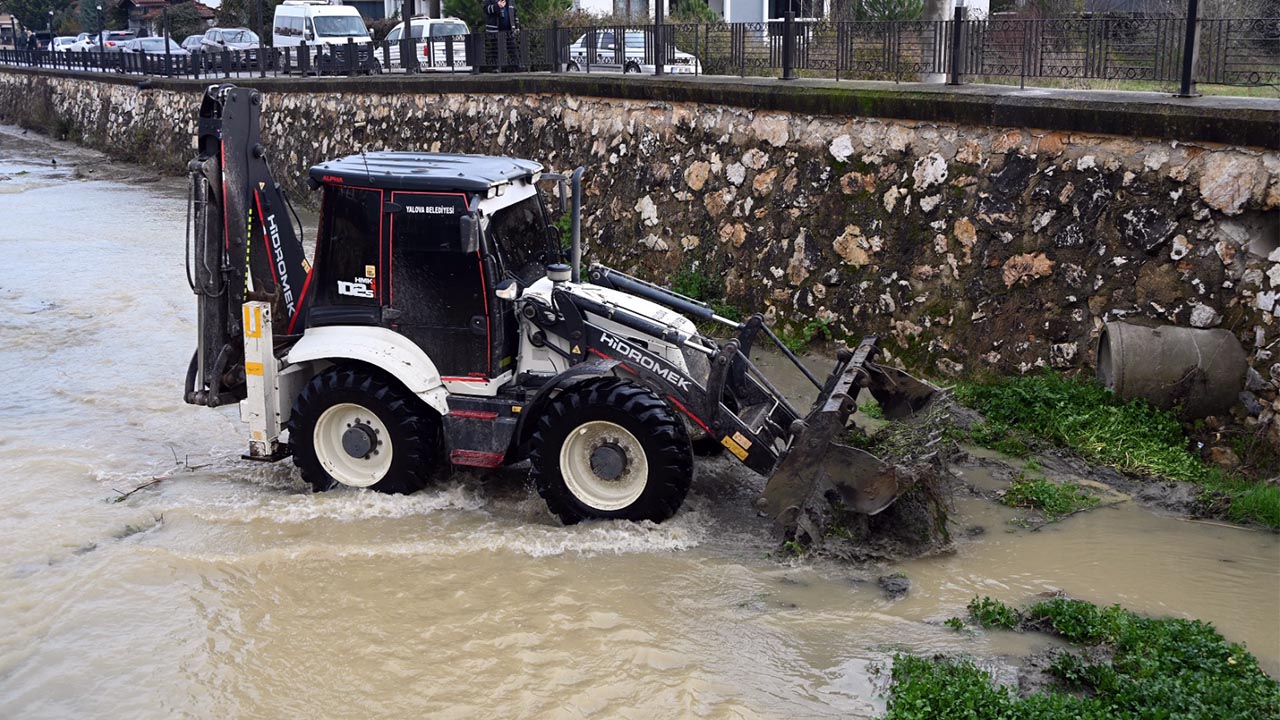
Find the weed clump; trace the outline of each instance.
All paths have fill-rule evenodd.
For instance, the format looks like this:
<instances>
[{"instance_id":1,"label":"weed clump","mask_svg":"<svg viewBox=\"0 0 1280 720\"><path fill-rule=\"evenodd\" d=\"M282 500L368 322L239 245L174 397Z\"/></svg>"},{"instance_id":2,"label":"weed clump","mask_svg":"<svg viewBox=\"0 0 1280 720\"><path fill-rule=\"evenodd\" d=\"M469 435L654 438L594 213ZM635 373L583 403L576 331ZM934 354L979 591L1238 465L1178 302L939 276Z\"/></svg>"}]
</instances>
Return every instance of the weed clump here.
<instances>
[{"instance_id":1,"label":"weed clump","mask_svg":"<svg viewBox=\"0 0 1280 720\"><path fill-rule=\"evenodd\" d=\"M1189 447L1189 441L1177 416L1140 400L1124 402L1096 383L1049 373L1040 375L1004 379L994 383L961 383L954 391L958 401L981 412L987 420L967 432L966 440L1018 457L1026 457L1035 443L1048 443L1073 450L1085 458L1133 474L1149 475L1199 484L1215 495L1224 507L1223 514L1230 520L1259 522L1280 529L1280 487L1252 482L1205 464Z\"/></svg>"},{"instance_id":2,"label":"weed clump","mask_svg":"<svg viewBox=\"0 0 1280 720\"><path fill-rule=\"evenodd\" d=\"M1003 504L1010 507L1034 509L1042 513L1051 521L1098 505L1100 499L1078 483L1070 482L1056 483L1044 478L1028 478L1024 476L1014 479L999 501Z\"/></svg>"},{"instance_id":3,"label":"weed clump","mask_svg":"<svg viewBox=\"0 0 1280 720\"><path fill-rule=\"evenodd\" d=\"M1105 652L1060 652L1047 670L1059 687L1024 697L993 683L991 675L966 658L895 656L887 718L893 720L954 717L1051 720L1077 718L1128 720L1142 718L1274 718L1280 715L1280 684L1266 675L1243 645L1227 642L1210 624L1197 620L1146 618L1118 606L1102 607L1078 600L1056 598L1031 605L1018 626L1044 630L1081 646L1099 648ZM1019 612L987 597L970 603L971 615L977 606L985 617L994 615L1003 622Z\"/></svg>"},{"instance_id":4,"label":"weed clump","mask_svg":"<svg viewBox=\"0 0 1280 720\"><path fill-rule=\"evenodd\" d=\"M1023 619L1019 611L989 597L984 596L980 599L975 596L967 606L970 616L976 623L985 628L1015 629Z\"/></svg>"}]
</instances>

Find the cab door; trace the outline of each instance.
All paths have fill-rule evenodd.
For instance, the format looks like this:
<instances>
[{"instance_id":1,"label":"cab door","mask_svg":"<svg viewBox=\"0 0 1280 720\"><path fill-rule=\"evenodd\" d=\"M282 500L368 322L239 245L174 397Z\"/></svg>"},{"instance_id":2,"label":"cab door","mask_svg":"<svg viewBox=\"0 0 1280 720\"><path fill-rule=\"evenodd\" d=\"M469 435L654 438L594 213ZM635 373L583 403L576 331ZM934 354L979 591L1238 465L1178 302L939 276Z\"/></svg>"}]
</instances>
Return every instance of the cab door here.
<instances>
[{"instance_id":1,"label":"cab door","mask_svg":"<svg viewBox=\"0 0 1280 720\"><path fill-rule=\"evenodd\" d=\"M384 293L380 258L384 232L383 207L385 191L378 189L329 184L326 188L321 208L320 231L314 268L303 292L313 297L306 321L309 326L340 325L379 325L382 321L381 307Z\"/></svg>"},{"instance_id":2,"label":"cab door","mask_svg":"<svg viewBox=\"0 0 1280 720\"><path fill-rule=\"evenodd\" d=\"M391 312L384 314L391 327L412 340L432 359L444 380L486 380L494 376L490 351L491 319L489 315L488 291L481 254L478 250L463 248L459 219L470 210L464 194L395 191L389 195L394 212L389 213L389 248L387 253L390 281L386 303Z\"/></svg>"}]
</instances>

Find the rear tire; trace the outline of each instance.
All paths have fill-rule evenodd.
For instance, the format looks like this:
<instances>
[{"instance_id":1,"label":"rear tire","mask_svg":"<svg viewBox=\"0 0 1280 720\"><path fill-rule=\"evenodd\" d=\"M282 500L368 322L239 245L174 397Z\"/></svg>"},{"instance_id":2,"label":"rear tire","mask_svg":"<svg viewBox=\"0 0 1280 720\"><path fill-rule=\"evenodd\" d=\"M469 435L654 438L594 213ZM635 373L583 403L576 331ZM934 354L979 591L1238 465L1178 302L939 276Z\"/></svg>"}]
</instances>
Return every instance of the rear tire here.
<instances>
[{"instance_id":1,"label":"rear tire","mask_svg":"<svg viewBox=\"0 0 1280 720\"><path fill-rule=\"evenodd\" d=\"M624 74L639 74L642 72L640 66L634 62L627 63L624 67Z\"/></svg>"},{"instance_id":2,"label":"rear tire","mask_svg":"<svg viewBox=\"0 0 1280 720\"><path fill-rule=\"evenodd\" d=\"M577 62L569 61L566 65L566 72L579 72L580 68Z\"/></svg>"},{"instance_id":3,"label":"rear tire","mask_svg":"<svg viewBox=\"0 0 1280 720\"><path fill-rule=\"evenodd\" d=\"M290 420L290 448L303 477L316 492L326 491L340 484L368 488L382 493L407 494L422 488L428 481L435 453L438 424L431 411L421 406L417 399L399 386L379 375L360 367L337 366L326 369L311 379L295 399Z\"/></svg>"},{"instance_id":4,"label":"rear tire","mask_svg":"<svg viewBox=\"0 0 1280 720\"><path fill-rule=\"evenodd\" d=\"M532 437L531 474L538 491L551 511L566 525L593 518L662 522L676 513L687 494L692 480L693 462L687 430L671 408L649 389L629 382L608 378L588 381L562 392L546 408Z\"/></svg>"}]
</instances>

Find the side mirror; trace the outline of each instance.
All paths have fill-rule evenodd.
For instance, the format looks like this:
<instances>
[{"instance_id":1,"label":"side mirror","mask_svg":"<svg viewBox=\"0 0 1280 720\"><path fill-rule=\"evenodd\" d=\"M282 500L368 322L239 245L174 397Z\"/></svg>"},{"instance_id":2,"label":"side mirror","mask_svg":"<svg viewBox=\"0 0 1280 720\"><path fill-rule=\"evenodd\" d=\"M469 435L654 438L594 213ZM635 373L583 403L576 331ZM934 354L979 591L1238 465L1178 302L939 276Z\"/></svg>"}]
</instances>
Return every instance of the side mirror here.
<instances>
[{"instance_id":1,"label":"side mirror","mask_svg":"<svg viewBox=\"0 0 1280 720\"><path fill-rule=\"evenodd\" d=\"M480 245L480 239L481 225L475 215L462 215L459 219L459 230L460 238L459 249L461 252L472 253L478 252Z\"/></svg>"},{"instance_id":2,"label":"side mirror","mask_svg":"<svg viewBox=\"0 0 1280 720\"><path fill-rule=\"evenodd\" d=\"M522 293L522 288L519 282L513 278L508 278L499 282L495 290L495 294L499 299L507 301L513 301L519 298Z\"/></svg>"}]
</instances>

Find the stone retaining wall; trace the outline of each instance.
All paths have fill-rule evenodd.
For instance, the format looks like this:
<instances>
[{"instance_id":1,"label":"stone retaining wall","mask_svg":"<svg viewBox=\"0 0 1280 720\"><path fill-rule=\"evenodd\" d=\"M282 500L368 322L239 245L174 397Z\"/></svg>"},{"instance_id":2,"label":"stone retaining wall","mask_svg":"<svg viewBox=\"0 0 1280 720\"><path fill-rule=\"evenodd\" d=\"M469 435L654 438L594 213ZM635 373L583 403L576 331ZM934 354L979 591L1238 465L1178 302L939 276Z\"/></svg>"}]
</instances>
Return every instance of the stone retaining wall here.
<instances>
[{"instance_id":1,"label":"stone retaining wall","mask_svg":"<svg viewBox=\"0 0 1280 720\"><path fill-rule=\"evenodd\" d=\"M779 331L792 335L829 332L839 340L880 333L892 357L917 370L943 377L984 371L1026 373L1044 366L1069 370L1088 366L1103 321L1135 317L1186 326L1231 328L1253 359L1247 422L1269 422L1280 406L1275 389L1280 380L1280 155L1273 149L1062 131L761 111L732 106L538 93L502 94L308 91L306 83L264 94L263 136L278 177L296 197L305 195L305 172L317 161L363 149L402 148L508 154L538 159L555 171L586 165L584 235L587 257L661 282L694 288L743 310L763 312ZM38 127L131 160L179 171L189 158L200 96L197 86L146 90L76 78L0 72L0 120Z\"/></svg>"}]
</instances>

